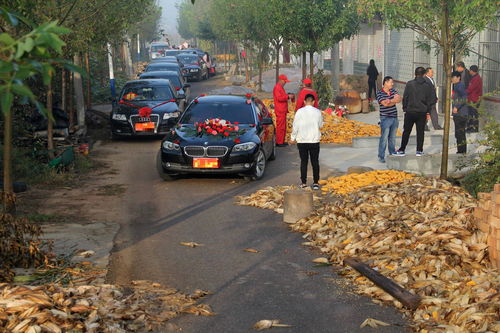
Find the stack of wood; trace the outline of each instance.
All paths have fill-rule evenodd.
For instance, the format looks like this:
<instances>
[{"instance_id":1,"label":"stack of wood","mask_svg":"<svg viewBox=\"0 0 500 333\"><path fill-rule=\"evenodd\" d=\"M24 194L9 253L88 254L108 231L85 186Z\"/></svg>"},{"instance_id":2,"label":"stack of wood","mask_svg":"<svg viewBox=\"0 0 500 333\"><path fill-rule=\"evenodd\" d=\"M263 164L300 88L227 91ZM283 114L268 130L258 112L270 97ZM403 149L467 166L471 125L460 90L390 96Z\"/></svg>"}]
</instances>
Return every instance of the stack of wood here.
<instances>
[{"instance_id":1,"label":"stack of wood","mask_svg":"<svg viewBox=\"0 0 500 333\"><path fill-rule=\"evenodd\" d=\"M479 202L479 206L475 208L474 215L476 218L477 225L480 230L488 234L488 243L490 260L493 266L500 269L500 184L496 184L494 187L494 191L490 193L478 193Z\"/></svg>"}]
</instances>

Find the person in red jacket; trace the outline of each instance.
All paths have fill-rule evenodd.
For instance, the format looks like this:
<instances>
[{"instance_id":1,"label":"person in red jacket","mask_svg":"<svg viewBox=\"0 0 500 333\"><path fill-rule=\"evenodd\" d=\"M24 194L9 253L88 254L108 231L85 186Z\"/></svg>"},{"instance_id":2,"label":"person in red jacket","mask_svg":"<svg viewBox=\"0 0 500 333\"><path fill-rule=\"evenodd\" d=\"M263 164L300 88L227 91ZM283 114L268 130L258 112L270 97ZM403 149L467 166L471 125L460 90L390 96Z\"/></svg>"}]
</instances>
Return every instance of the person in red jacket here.
<instances>
[{"instance_id":1,"label":"person in red jacket","mask_svg":"<svg viewBox=\"0 0 500 333\"><path fill-rule=\"evenodd\" d=\"M480 99L483 93L483 85L482 80L478 72L478 66L473 64L470 68L469 72L471 76L467 90L468 103L473 104L469 106L469 118L467 122L467 132L478 132L479 122L479 115L477 109L479 107Z\"/></svg>"},{"instance_id":2,"label":"person in red jacket","mask_svg":"<svg viewBox=\"0 0 500 333\"><path fill-rule=\"evenodd\" d=\"M285 142L287 127L286 117L288 110L288 101L290 97L286 92L284 88L285 84L289 82L287 76L282 74L277 78L279 79L274 88L273 93L274 107L276 115L276 146L280 147L284 147L289 144Z\"/></svg>"},{"instance_id":3,"label":"person in red jacket","mask_svg":"<svg viewBox=\"0 0 500 333\"><path fill-rule=\"evenodd\" d=\"M318 97L316 92L312 87L312 80L308 78L307 78L302 81L304 86L300 91L298 95L295 110L296 111L301 108L305 106L304 101L306 95L310 94L314 96L314 107L318 109Z\"/></svg>"}]
</instances>

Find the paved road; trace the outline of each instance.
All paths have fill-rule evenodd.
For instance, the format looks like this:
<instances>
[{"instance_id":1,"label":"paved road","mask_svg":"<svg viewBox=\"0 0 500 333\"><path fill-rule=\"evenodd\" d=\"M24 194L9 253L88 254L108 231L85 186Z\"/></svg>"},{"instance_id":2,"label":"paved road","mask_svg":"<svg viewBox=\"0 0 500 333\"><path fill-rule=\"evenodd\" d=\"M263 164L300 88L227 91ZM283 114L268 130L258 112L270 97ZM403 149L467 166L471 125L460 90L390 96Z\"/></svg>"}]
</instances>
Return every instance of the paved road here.
<instances>
[{"instance_id":1,"label":"paved road","mask_svg":"<svg viewBox=\"0 0 500 333\"><path fill-rule=\"evenodd\" d=\"M110 282L125 283L135 279L146 279L160 282L188 293L198 288L214 292L204 300L211 305L217 316L209 317L182 316L173 322L185 332L230 332L250 332L254 323L262 319L280 319L283 323L292 324L292 328L272 328L277 332L371 332L369 328L359 329L361 322L370 317L394 323L404 323L401 315L392 308L377 306L367 298L360 297L350 292L345 279L336 276L331 268L316 268L310 261L318 255L301 246L301 235L289 231L279 215L271 211L234 205L234 196L250 193L267 185L298 183L298 153L291 147L279 150L277 160L270 162L264 179L259 182L249 182L237 177L187 177L171 182L161 182L155 171L155 156L159 146L159 140L128 140L108 144L104 148L120 170L120 180L129 186L119 208L122 217L120 230L116 237L108 278ZM209 91L217 81L212 80L193 84L193 94ZM191 248L178 245L182 241L202 243L203 247ZM402 332L402 327L372 329L378 332ZM243 248L253 248L261 251L256 254L244 252Z\"/></svg>"}]
</instances>

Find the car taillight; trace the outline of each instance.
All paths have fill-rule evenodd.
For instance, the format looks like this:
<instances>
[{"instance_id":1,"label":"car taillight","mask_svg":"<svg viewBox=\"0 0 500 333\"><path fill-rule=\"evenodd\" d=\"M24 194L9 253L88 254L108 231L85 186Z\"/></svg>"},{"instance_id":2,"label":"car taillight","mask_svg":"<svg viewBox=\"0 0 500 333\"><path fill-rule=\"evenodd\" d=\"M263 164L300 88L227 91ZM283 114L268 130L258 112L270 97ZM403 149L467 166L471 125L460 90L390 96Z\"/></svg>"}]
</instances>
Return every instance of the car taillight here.
<instances>
[{"instance_id":1,"label":"car taillight","mask_svg":"<svg viewBox=\"0 0 500 333\"><path fill-rule=\"evenodd\" d=\"M176 87L176 91L179 91L181 88L180 87Z\"/></svg>"}]
</instances>

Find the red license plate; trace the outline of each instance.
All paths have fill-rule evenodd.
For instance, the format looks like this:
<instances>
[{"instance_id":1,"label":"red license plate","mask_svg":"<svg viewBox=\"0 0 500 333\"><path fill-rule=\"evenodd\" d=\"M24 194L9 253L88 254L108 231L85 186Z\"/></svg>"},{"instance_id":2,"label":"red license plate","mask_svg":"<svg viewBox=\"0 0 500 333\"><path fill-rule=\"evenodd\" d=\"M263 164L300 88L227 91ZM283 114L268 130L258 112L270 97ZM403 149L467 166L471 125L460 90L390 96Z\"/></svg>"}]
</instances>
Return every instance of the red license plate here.
<instances>
[{"instance_id":1,"label":"red license plate","mask_svg":"<svg viewBox=\"0 0 500 333\"><path fill-rule=\"evenodd\" d=\"M142 123L136 123L135 126L135 131L151 131L155 129L155 123L153 122L146 122Z\"/></svg>"},{"instance_id":2,"label":"red license plate","mask_svg":"<svg viewBox=\"0 0 500 333\"><path fill-rule=\"evenodd\" d=\"M219 159L215 158L193 158L193 168L219 168L220 166Z\"/></svg>"}]
</instances>

